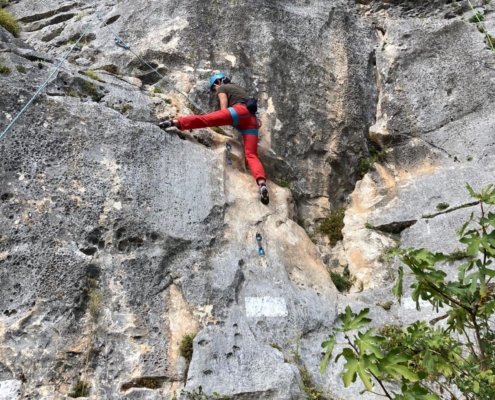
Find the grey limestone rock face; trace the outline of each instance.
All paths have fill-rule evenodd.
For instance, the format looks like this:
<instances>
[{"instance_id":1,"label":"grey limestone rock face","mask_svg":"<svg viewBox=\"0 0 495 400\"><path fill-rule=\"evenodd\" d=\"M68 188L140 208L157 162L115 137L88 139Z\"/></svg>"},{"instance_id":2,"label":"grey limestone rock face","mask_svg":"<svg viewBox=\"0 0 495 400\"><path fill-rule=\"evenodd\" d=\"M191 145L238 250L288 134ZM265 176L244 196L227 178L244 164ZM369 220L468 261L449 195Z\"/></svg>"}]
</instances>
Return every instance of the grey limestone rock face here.
<instances>
[{"instance_id":1,"label":"grey limestone rock face","mask_svg":"<svg viewBox=\"0 0 495 400\"><path fill-rule=\"evenodd\" d=\"M360 395L360 385L344 388L339 374L343 363L330 365L326 374L320 376L321 346L347 304L357 311L370 306L374 326L409 323L418 318L431 319L436 315L426 304L418 314L408 292L401 306L394 302L388 311L378 304L393 300L389 291L399 261L383 261L386 247L428 246L435 251L453 252L459 248L452 231L475 209L463 186L468 181L476 190L493 181L494 116L490 106L494 95L493 56L482 33L468 20L472 12L464 0L455 8L447 1L260 1L123 1L96 3L100 16L43 91L0 143L0 398L66 398L80 380L86 384L92 399L169 399L200 388L236 399L305 399L301 368L306 368L313 383L332 399L377 399L373 394ZM96 16L93 2L23 0L9 5L24 30L17 40L0 27L0 62L11 71L0 75L0 130L11 121ZM217 106L205 83L213 70L223 70L259 100L261 127L259 151L269 179L270 207L260 205L255 183L245 166L240 139L233 130L162 131L154 124L159 120L193 113L192 101L208 111ZM342 242L332 249L318 237L318 249L297 221L311 231L329 211L348 203ZM338 295L325 267L345 267L358 278L349 296ZM358 181L360 160L370 157L371 143L382 151L382 158ZM494 36L493 3L472 2L485 19L487 30ZM180 353L184 335L195 334L190 364ZM143 65L134 54L115 44L112 30L150 65ZM266 257L257 255L256 233L261 233ZM232 166L226 165L225 142L232 144ZM448 208L440 212L437 205L448 202Z\"/></svg>"}]
</instances>

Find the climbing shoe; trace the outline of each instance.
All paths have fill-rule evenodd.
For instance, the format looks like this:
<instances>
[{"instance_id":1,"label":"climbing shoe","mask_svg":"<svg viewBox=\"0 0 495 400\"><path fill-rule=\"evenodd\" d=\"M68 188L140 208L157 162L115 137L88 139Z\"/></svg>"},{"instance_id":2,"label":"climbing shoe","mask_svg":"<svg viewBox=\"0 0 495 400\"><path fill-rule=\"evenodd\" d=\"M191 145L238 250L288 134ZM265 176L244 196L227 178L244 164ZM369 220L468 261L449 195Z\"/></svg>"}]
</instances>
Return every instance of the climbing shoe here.
<instances>
[{"instance_id":1,"label":"climbing shoe","mask_svg":"<svg viewBox=\"0 0 495 400\"><path fill-rule=\"evenodd\" d=\"M162 129L166 129L171 127L174 126L172 120L167 120L158 124L158 126Z\"/></svg>"},{"instance_id":2,"label":"climbing shoe","mask_svg":"<svg viewBox=\"0 0 495 400\"><path fill-rule=\"evenodd\" d=\"M267 185L263 183L259 185L260 195L260 200L262 204L267 205L269 204L269 197L268 190L266 186Z\"/></svg>"}]
</instances>

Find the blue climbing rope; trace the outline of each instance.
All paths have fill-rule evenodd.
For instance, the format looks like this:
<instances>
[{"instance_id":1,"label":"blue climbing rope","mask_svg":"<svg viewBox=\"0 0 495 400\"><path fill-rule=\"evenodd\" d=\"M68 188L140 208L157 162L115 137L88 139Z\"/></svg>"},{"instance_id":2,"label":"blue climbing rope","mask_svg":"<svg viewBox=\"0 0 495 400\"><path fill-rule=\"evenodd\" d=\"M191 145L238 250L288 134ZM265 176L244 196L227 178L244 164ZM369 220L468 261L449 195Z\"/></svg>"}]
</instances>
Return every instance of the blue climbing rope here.
<instances>
[{"instance_id":1,"label":"blue climbing rope","mask_svg":"<svg viewBox=\"0 0 495 400\"><path fill-rule=\"evenodd\" d=\"M99 11L97 13L93 19L90 22L84 31L79 38L73 45L60 62L36 92L21 110L4 130L0 135L0 139L8 132L19 118L47 85L56 72L60 69L63 64L67 59L74 49L82 39L93 24L97 20Z\"/></svg>"}]
</instances>

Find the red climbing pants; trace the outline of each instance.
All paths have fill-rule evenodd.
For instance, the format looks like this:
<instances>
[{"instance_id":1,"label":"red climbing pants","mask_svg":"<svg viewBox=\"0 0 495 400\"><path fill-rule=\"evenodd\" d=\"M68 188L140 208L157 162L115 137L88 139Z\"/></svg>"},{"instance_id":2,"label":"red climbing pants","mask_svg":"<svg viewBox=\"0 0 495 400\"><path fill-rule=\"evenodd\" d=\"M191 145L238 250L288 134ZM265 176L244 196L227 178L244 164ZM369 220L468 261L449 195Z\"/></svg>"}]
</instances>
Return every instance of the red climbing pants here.
<instances>
[{"instance_id":1,"label":"red climbing pants","mask_svg":"<svg viewBox=\"0 0 495 400\"><path fill-rule=\"evenodd\" d=\"M175 118L180 122L182 130L187 130L210 127L219 126L232 125L242 133L246 161L256 181L260 179L265 179L264 169L258 157L257 149L258 143L258 121L255 115L251 114L243 104L237 104L227 109L217 111L204 115L198 115Z\"/></svg>"}]
</instances>

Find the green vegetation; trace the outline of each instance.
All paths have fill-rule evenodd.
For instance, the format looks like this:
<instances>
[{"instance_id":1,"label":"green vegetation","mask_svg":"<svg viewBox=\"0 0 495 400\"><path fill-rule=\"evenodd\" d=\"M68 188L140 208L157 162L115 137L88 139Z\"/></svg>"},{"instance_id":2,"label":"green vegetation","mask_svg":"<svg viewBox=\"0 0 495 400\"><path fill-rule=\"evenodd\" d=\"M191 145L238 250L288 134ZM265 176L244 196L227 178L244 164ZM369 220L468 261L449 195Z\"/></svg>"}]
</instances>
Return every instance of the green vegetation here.
<instances>
[{"instance_id":1,"label":"green vegetation","mask_svg":"<svg viewBox=\"0 0 495 400\"><path fill-rule=\"evenodd\" d=\"M200 110L193 105L192 103L188 102L184 105L188 108L195 114L202 114L201 110Z\"/></svg>"},{"instance_id":2,"label":"green vegetation","mask_svg":"<svg viewBox=\"0 0 495 400\"><path fill-rule=\"evenodd\" d=\"M68 397L75 398L84 397L88 397L89 395L89 388L90 388L88 384L82 381L78 381L75 385L72 391L68 395Z\"/></svg>"},{"instance_id":3,"label":"green vegetation","mask_svg":"<svg viewBox=\"0 0 495 400\"><path fill-rule=\"evenodd\" d=\"M20 32L20 28L18 23L16 19L11 13L4 9L0 9L0 26L1 26L11 33L14 37L18 37Z\"/></svg>"},{"instance_id":4,"label":"green vegetation","mask_svg":"<svg viewBox=\"0 0 495 400\"><path fill-rule=\"evenodd\" d=\"M134 387L139 388L157 389L161 387L160 379L159 379L152 377L143 377L134 379L130 382L126 383L121 386L121 391L126 391Z\"/></svg>"},{"instance_id":5,"label":"green vegetation","mask_svg":"<svg viewBox=\"0 0 495 400\"><path fill-rule=\"evenodd\" d=\"M472 161L473 159L473 157L471 156L467 156L466 159L468 162Z\"/></svg>"},{"instance_id":6,"label":"green vegetation","mask_svg":"<svg viewBox=\"0 0 495 400\"><path fill-rule=\"evenodd\" d=\"M98 90L97 86L93 83L88 81L81 81L81 86L85 93L90 96L93 100L94 101L98 101Z\"/></svg>"},{"instance_id":7,"label":"green vegetation","mask_svg":"<svg viewBox=\"0 0 495 400\"><path fill-rule=\"evenodd\" d=\"M191 392L189 392L182 390L179 398L175 396L171 400L229 400L232 398L227 396L218 394L220 393L215 392L211 395L204 394L201 386Z\"/></svg>"},{"instance_id":8,"label":"green vegetation","mask_svg":"<svg viewBox=\"0 0 495 400\"><path fill-rule=\"evenodd\" d=\"M471 257L465 252L467 251L457 250L447 255L446 256L446 260L451 262L460 260L465 259Z\"/></svg>"},{"instance_id":9,"label":"green vegetation","mask_svg":"<svg viewBox=\"0 0 495 400\"><path fill-rule=\"evenodd\" d=\"M80 97L80 94L76 91L75 90L70 88L66 88L65 91L66 96L75 97Z\"/></svg>"},{"instance_id":10,"label":"green vegetation","mask_svg":"<svg viewBox=\"0 0 495 400\"><path fill-rule=\"evenodd\" d=\"M274 182L279 186L285 188L289 188L290 190L290 184L287 182L283 180L279 181Z\"/></svg>"},{"instance_id":11,"label":"green vegetation","mask_svg":"<svg viewBox=\"0 0 495 400\"><path fill-rule=\"evenodd\" d=\"M440 203L435 207L439 210L444 210L449 208L450 206L449 204L445 202L442 202Z\"/></svg>"},{"instance_id":12,"label":"green vegetation","mask_svg":"<svg viewBox=\"0 0 495 400\"><path fill-rule=\"evenodd\" d=\"M0 64L0 74L5 75L7 75L11 73L10 67L9 69L6 65L5 65L1 63Z\"/></svg>"},{"instance_id":13,"label":"green vegetation","mask_svg":"<svg viewBox=\"0 0 495 400\"><path fill-rule=\"evenodd\" d=\"M482 22L484 19L484 15L480 13L477 13L470 17L468 21L471 23L475 23Z\"/></svg>"},{"instance_id":14,"label":"green vegetation","mask_svg":"<svg viewBox=\"0 0 495 400\"><path fill-rule=\"evenodd\" d=\"M8 5L9 5L9 0L0 0L0 7L4 7Z\"/></svg>"},{"instance_id":15,"label":"green vegetation","mask_svg":"<svg viewBox=\"0 0 495 400\"><path fill-rule=\"evenodd\" d=\"M489 47L495 47L495 38L488 34L486 34L486 36Z\"/></svg>"},{"instance_id":16,"label":"green vegetation","mask_svg":"<svg viewBox=\"0 0 495 400\"><path fill-rule=\"evenodd\" d=\"M361 158L357 166L355 171L358 179L362 179L366 174L374 163L381 161L385 155L388 149L386 146L381 149L377 148L374 143L368 140L368 145L370 157L366 158Z\"/></svg>"},{"instance_id":17,"label":"green vegetation","mask_svg":"<svg viewBox=\"0 0 495 400\"><path fill-rule=\"evenodd\" d=\"M83 289L83 291L87 300L88 326L88 339L85 357L85 362L84 371L82 372L82 376L87 378L91 352L94 350L94 343L97 335L98 327L98 318L102 308L104 295L103 291L98 289L98 281L90 277L86 277L86 285ZM85 381L81 380L76 384L73 394L80 394L68 397L89 397L89 386Z\"/></svg>"},{"instance_id":18,"label":"green vegetation","mask_svg":"<svg viewBox=\"0 0 495 400\"><path fill-rule=\"evenodd\" d=\"M376 305L382 307L384 310L389 311L391 308L393 304L393 301L385 301L383 302L377 302Z\"/></svg>"},{"instance_id":19,"label":"green vegetation","mask_svg":"<svg viewBox=\"0 0 495 400\"><path fill-rule=\"evenodd\" d=\"M163 93L163 90L159 87L155 86L153 90L154 93Z\"/></svg>"},{"instance_id":20,"label":"green vegetation","mask_svg":"<svg viewBox=\"0 0 495 400\"><path fill-rule=\"evenodd\" d=\"M456 2L452 2L454 3L451 3L451 6L454 8L458 8L459 6L460 5Z\"/></svg>"},{"instance_id":21,"label":"green vegetation","mask_svg":"<svg viewBox=\"0 0 495 400\"><path fill-rule=\"evenodd\" d=\"M98 69L100 69L115 75L120 75L120 73L118 67L112 64L108 65L105 65Z\"/></svg>"},{"instance_id":22,"label":"green vegetation","mask_svg":"<svg viewBox=\"0 0 495 400\"><path fill-rule=\"evenodd\" d=\"M349 270L347 266L344 269L342 274L332 271L328 271L330 272L330 276L332 280L336 287L341 293L348 292L355 282L356 278L351 275Z\"/></svg>"},{"instance_id":23,"label":"green vegetation","mask_svg":"<svg viewBox=\"0 0 495 400\"><path fill-rule=\"evenodd\" d=\"M169 99L163 99L164 102L168 104L172 104L172 101Z\"/></svg>"},{"instance_id":24,"label":"green vegetation","mask_svg":"<svg viewBox=\"0 0 495 400\"><path fill-rule=\"evenodd\" d=\"M183 338L180 345L179 350L181 356L185 358L187 367L189 367L193 354L193 342L196 336L196 334L186 334Z\"/></svg>"},{"instance_id":25,"label":"green vegetation","mask_svg":"<svg viewBox=\"0 0 495 400\"><path fill-rule=\"evenodd\" d=\"M120 109L120 113L123 114L124 114L128 111L132 110L133 108L134 107L130 104L124 104Z\"/></svg>"},{"instance_id":26,"label":"green vegetation","mask_svg":"<svg viewBox=\"0 0 495 400\"><path fill-rule=\"evenodd\" d=\"M367 222L364 225L365 228L368 229L372 230L376 230L376 226L373 225Z\"/></svg>"},{"instance_id":27,"label":"green vegetation","mask_svg":"<svg viewBox=\"0 0 495 400\"><path fill-rule=\"evenodd\" d=\"M217 127L210 127L210 129L219 134L226 136L228 136L225 131L221 128Z\"/></svg>"},{"instance_id":28,"label":"green vegetation","mask_svg":"<svg viewBox=\"0 0 495 400\"><path fill-rule=\"evenodd\" d=\"M326 235L330 241L330 245L333 246L339 241L343 239L342 230L344 228L344 224L345 208L341 207L331 212L330 215L323 220L316 229L316 232Z\"/></svg>"},{"instance_id":29,"label":"green vegetation","mask_svg":"<svg viewBox=\"0 0 495 400\"><path fill-rule=\"evenodd\" d=\"M105 82L105 81L101 79L101 78L95 71L90 69L91 70L86 71L85 74L87 76L90 78L99 82Z\"/></svg>"},{"instance_id":30,"label":"green vegetation","mask_svg":"<svg viewBox=\"0 0 495 400\"><path fill-rule=\"evenodd\" d=\"M375 328L366 328L371 321L367 316L370 311L366 308L355 315L348 306L340 317L343 325L332 330L344 334L345 343L336 360L343 356L346 361L342 375L344 386L348 387L359 378L367 391L375 393L389 399L402 400L478 399L487 400L495 398L495 331L491 320L495 313L495 269L491 268L495 255L495 214L489 210L495 203L495 190L492 184L477 193L467 184L468 191L480 206L479 216L475 217L473 213L457 232L460 243L466 246L466 251L451 254L433 253L425 249L402 249L395 252L414 278L411 297L416 303L416 308L420 310L422 301L428 301L436 312L441 310L443 315L428 321L419 321L404 327L384 326L375 335ZM442 265L451 258L460 257L466 255L466 262L458 267L458 276L450 279L436 264ZM333 333L322 345L326 352L319 372L324 373L338 339ZM403 295L403 278L406 274L401 265L393 292L400 302ZM384 382L395 383L402 394L393 393ZM444 326L434 326L441 320L445 320Z\"/></svg>"},{"instance_id":31,"label":"green vegetation","mask_svg":"<svg viewBox=\"0 0 495 400\"><path fill-rule=\"evenodd\" d=\"M316 386L313 382L310 374L307 368L302 361L300 355L299 351L300 341L300 335L298 335L296 339L296 344L295 348L291 350L292 360L298 369L300 373L302 382L302 389L304 390L307 400L327 400L321 387Z\"/></svg>"},{"instance_id":32,"label":"green vegetation","mask_svg":"<svg viewBox=\"0 0 495 400\"><path fill-rule=\"evenodd\" d=\"M282 351L282 348L276 343L272 343L269 345L273 348L278 349L276 350Z\"/></svg>"},{"instance_id":33,"label":"green vegetation","mask_svg":"<svg viewBox=\"0 0 495 400\"><path fill-rule=\"evenodd\" d=\"M25 67L21 65L17 65L16 68L19 73L26 74L27 71L26 71Z\"/></svg>"}]
</instances>

